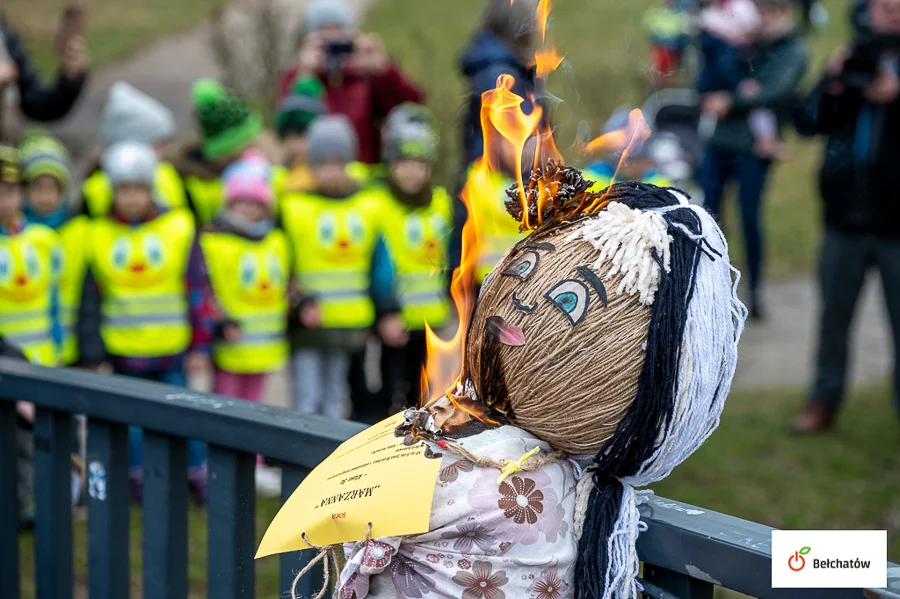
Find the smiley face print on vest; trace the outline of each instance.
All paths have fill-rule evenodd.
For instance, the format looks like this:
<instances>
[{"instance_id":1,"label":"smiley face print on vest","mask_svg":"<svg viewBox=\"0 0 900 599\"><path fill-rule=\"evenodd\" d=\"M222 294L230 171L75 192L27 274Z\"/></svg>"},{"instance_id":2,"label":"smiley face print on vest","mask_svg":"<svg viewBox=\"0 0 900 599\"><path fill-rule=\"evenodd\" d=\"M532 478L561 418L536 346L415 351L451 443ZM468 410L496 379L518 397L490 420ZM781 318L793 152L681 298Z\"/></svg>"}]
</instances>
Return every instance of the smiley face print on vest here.
<instances>
[{"instance_id":1,"label":"smiley face print on vest","mask_svg":"<svg viewBox=\"0 0 900 599\"><path fill-rule=\"evenodd\" d=\"M365 259L366 252L367 226L360 213L351 209L345 210L323 210L318 216L316 224L316 237L318 244L326 258L337 263L353 263Z\"/></svg>"},{"instance_id":2,"label":"smiley face print on vest","mask_svg":"<svg viewBox=\"0 0 900 599\"><path fill-rule=\"evenodd\" d=\"M247 251L242 254L239 260L237 273L241 291L247 303L261 307L274 306L283 298L286 290L286 272L277 255L273 252L259 252Z\"/></svg>"},{"instance_id":3,"label":"smiley face print on vest","mask_svg":"<svg viewBox=\"0 0 900 599\"><path fill-rule=\"evenodd\" d=\"M154 231L135 235L121 235L113 243L108 257L111 268L110 276L121 284L131 288L142 288L149 287L158 283L164 278L167 253L161 238Z\"/></svg>"},{"instance_id":4,"label":"smiley face print on vest","mask_svg":"<svg viewBox=\"0 0 900 599\"><path fill-rule=\"evenodd\" d=\"M30 302L46 291L50 280L47 264L43 261L36 247L29 241L23 240L13 244L0 246L0 295L11 301L19 303Z\"/></svg>"},{"instance_id":5,"label":"smiley face print on vest","mask_svg":"<svg viewBox=\"0 0 900 599\"><path fill-rule=\"evenodd\" d=\"M425 217L414 213L406 217L403 227L404 238L407 249L417 262L424 264L439 265L443 257L443 240L448 228L447 220L441 215L435 214Z\"/></svg>"}]
</instances>

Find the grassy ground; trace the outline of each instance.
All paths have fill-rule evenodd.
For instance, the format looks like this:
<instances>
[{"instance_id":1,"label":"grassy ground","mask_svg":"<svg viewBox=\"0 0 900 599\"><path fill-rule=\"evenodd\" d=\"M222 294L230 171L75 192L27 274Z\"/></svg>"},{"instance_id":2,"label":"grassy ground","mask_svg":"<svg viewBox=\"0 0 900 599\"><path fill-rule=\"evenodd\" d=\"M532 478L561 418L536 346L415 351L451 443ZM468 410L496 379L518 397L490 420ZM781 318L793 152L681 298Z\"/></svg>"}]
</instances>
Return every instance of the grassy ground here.
<instances>
[{"instance_id":1,"label":"grassy ground","mask_svg":"<svg viewBox=\"0 0 900 599\"><path fill-rule=\"evenodd\" d=\"M108 0L87 0L88 14L87 38L94 65L98 67L123 59L158 38L185 30L203 20L213 9L228 4L226 0ZM45 73L53 72L56 66L54 37L59 15L70 0L4 0L3 7L9 21L25 38L35 60Z\"/></svg>"},{"instance_id":2,"label":"grassy ground","mask_svg":"<svg viewBox=\"0 0 900 599\"><path fill-rule=\"evenodd\" d=\"M798 391L735 392L730 398L720 428L703 447L663 483L654 487L657 494L781 528L888 529L890 560L900 562L900 482L895 475L900 469L900 456L895 447L900 434L900 423L893 414L887 387L871 387L853 393L835 434L810 439L786 435L786 423L804 397ZM205 515L194 508L190 513L189 577L192 597L205 597L206 558L207 554ZM257 597L276 596L278 559L268 558L257 563ZM137 509L132 514L131 549L133 597L140 597L140 515ZM86 538L84 522L76 524L76 589L86 589ZM26 586L25 599L33 596L33 547L31 534L22 535L22 569ZM258 539L278 509L277 500L259 500L257 514Z\"/></svg>"},{"instance_id":3,"label":"grassy ground","mask_svg":"<svg viewBox=\"0 0 900 599\"><path fill-rule=\"evenodd\" d=\"M607 117L619 106L637 104L644 99L648 87L647 52L641 25L642 15L652 0L634 0L627 2L598 2L591 0L560 0L554 3L551 28L560 50L567 55L567 64L550 81L550 91L563 100L554 118L559 125L558 144L561 148L572 147L576 125L584 120L597 135ZM449 184L458 159L457 115L463 103L464 85L458 73L457 56L475 27L483 1L425 2L418 0L391 0L375 4L369 13L365 27L382 35L392 54L400 59L404 68L427 89L430 107L444 120L442 131L444 159L439 167L442 180ZM773 275L780 276L809 271L813 264L818 235L818 208L814 184L819 150L813 144L791 141L789 158L776 171L768 197L765 224L768 237L768 268ZM843 0L826 0L834 24L821 35L811 40L813 58L811 71L819 72L829 52L849 36L844 20L847 3Z\"/></svg>"}]
</instances>

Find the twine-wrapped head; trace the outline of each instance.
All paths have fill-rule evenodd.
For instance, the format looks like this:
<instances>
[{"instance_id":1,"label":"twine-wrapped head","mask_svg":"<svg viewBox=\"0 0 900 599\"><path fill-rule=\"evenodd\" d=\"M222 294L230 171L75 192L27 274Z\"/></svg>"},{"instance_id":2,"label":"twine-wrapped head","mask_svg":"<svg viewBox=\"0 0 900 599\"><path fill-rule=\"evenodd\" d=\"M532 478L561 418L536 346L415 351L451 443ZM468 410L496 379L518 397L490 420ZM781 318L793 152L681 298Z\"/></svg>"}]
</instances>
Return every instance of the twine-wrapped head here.
<instances>
[{"instance_id":1,"label":"twine-wrapped head","mask_svg":"<svg viewBox=\"0 0 900 599\"><path fill-rule=\"evenodd\" d=\"M690 204L682 193L634 182L614 184L603 195L584 192L589 186L575 169L551 164L534 172L526 188L524 206L517 191L510 191L509 211L521 219L525 213L535 230L507 254L484 283L469 330L466 351L467 394L485 404L490 411L568 453L594 456L579 495L575 530L581 534L576 582L577 597L610 599L636 596L638 563L635 548L639 518L635 488L660 480L698 448L717 425L733 376L746 310L735 295L736 284L723 233L704 209Z\"/></svg>"}]
</instances>

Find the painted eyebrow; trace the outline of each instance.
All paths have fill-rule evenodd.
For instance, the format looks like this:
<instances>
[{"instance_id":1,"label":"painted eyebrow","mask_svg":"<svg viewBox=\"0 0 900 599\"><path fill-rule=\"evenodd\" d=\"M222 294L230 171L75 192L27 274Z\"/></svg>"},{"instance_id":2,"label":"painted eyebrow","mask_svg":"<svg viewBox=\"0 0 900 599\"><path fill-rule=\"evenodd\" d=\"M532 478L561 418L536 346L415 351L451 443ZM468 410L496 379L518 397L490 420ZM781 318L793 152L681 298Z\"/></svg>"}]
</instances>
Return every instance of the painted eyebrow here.
<instances>
[{"instance_id":1,"label":"painted eyebrow","mask_svg":"<svg viewBox=\"0 0 900 599\"><path fill-rule=\"evenodd\" d=\"M527 241L523 244L523 248L534 249L539 249L554 252L552 251L556 251L556 247L553 244L545 242L537 242Z\"/></svg>"},{"instance_id":2,"label":"painted eyebrow","mask_svg":"<svg viewBox=\"0 0 900 599\"><path fill-rule=\"evenodd\" d=\"M588 282L598 295L604 307L608 307L608 301L606 289L600 278L594 273L592 269L586 266L580 266L576 268L577 273L583 277Z\"/></svg>"}]
</instances>

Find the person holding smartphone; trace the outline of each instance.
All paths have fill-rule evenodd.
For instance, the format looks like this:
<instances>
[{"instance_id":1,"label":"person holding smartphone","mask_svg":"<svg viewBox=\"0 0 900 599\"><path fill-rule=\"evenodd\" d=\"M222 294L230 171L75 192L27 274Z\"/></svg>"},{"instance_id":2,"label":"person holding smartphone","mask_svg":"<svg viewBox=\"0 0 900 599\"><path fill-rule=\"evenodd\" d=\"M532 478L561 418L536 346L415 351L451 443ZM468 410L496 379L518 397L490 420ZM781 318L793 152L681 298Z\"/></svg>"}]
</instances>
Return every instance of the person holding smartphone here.
<instances>
[{"instance_id":1,"label":"person holding smartphone","mask_svg":"<svg viewBox=\"0 0 900 599\"><path fill-rule=\"evenodd\" d=\"M23 114L32 120L44 122L54 121L62 118L69 113L84 88L89 66L89 58L83 33L84 21L84 8L73 4L64 13L58 33L57 46L60 68L54 83L47 85L42 79L29 57L24 42L7 22L4 14L0 10L0 36L6 57L0 60L0 89L14 84L19 88L20 108Z\"/></svg>"},{"instance_id":2,"label":"person holding smartphone","mask_svg":"<svg viewBox=\"0 0 900 599\"><path fill-rule=\"evenodd\" d=\"M315 76L324 84L327 112L346 115L354 127L359 143L359 161L368 164L376 164L381 160L380 121L394 107L407 102L422 103L424 94L399 69L388 54L379 36L357 32L354 15L347 4L341 0L315 0L309 4L305 14L303 35L296 66L285 73L281 83L279 98L289 95L294 81L305 76Z\"/></svg>"}]
</instances>

